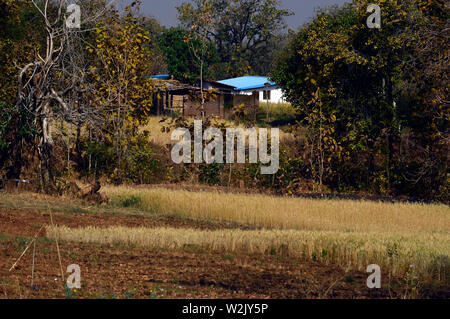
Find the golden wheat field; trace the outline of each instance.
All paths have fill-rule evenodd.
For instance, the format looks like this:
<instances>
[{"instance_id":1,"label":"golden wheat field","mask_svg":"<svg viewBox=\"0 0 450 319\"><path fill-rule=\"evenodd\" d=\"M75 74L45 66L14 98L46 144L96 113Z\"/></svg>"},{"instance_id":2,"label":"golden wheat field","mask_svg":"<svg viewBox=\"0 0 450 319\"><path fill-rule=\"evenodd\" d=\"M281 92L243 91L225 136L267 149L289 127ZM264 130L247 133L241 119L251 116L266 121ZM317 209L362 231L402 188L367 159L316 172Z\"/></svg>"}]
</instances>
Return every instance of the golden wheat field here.
<instances>
[{"instance_id":1,"label":"golden wheat field","mask_svg":"<svg viewBox=\"0 0 450 319\"><path fill-rule=\"evenodd\" d=\"M111 199L113 204L119 205L124 201L135 198L134 204L137 208L150 212L156 212L200 219L211 219L241 223L263 228L329 231L358 232L409 233L415 234L425 232L450 235L450 208L442 204L434 205L402 203L393 204L380 202L344 200L323 200L268 196L263 195L228 194L216 192L193 192L182 190L170 190L162 188L148 189L139 189L128 187L114 187L108 186L103 189Z\"/></svg>"},{"instance_id":2,"label":"golden wheat field","mask_svg":"<svg viewBox=\"0 0 450 319\"><path fill-rule=\"evenodd\" d=\"M254 230L230 229L203 231L191 229L151 228L95 228L71 229L64 227L47 229L49 236L72 241L106 243L117 243L177 249L192 245L212 250L257 252L286 255L309 260L318 260L339 265L343 267L362 270L370 264L378 264L394 275L401 276L413 275L428 283L434 280L447 282L450 278L450 208L445 205L435 205L342 200L322 200L211 192L193 192L182 190L170 190L162 188L146 189L108 186L104 189L110 198L113 206L137 208L150 214L155 213L199 220L210 220L231 222L250 227Z\"/></svg>"},{"instance_id":3,"label":"golden wheat field","mask_svg":"<svg viewBox=\"0 0 450 319\"><path fill-rule=\"evenodd\" d=\"M263 294L257 296L279 296L294 282L289 297L323 296L332 290L340 296L354 297L371 296L371 291L361 291L366 285L366 268L373 263L379 265L383 274L383 296L387 298L429 296L442 298L448 295L450 284L450 207L440 204L383 203L371 201L325 200L229 193L213 190L196 192L162 187L143 187L107 186L102 189L110 198L108 205L92 205L66 197L56 198L34 194L0 194L0 234L3 274L9 281L0 288L9 295L16 295L17 282L6 273L27 245L25 239L35 235L43 227L38 244L38 268L42 276L60 269L54 243L59 241L63 262L80 264L88 276L103 284L98 286L90 284L86 294L101 294L103 290L121 291L122 286L106 287L96 269L107 262L110 275L125 271L124 276L134 278L136 285L143 284L142 274L148 272L148 264L158 258L161 270L153 279L156 283L195 280L196 289L202 289L202 278L225 285L236 282L236 278L253 279L252 289L265 286ZM32 261L29 253L20 272L21 279L27 280ZM274 289L272 276L286 275ZM60 294L57 290L42 290L42 296ZM224 293L228 299L235 295ZM298 293L302 289L306 289L304 295ZM247 296L248 291L243 291L241 296ZM191 260L187 266L185 258ZM309 281L303 282L306 275Z\"/></svg>"},{"instance_id":4,"label":"golden wheat field","mask_svg":"<svg viewBox=\"0 0 450 319\"><path fill-rule=\"evenodd\" d=\"M448 280L448 276L450 237L446 235L435 234L405 235L374 233L369 234L337 232L285 230L230 230L204 231L189 229L161 228L134 228L120 227L100 228L92 227L73 229L64 226L60 227L47 227L47 234L49 238L88 243L136 245L155 248L181 249L189 246L193 246L208 250L233 252L238 251L244 251L248 253L262 253L284 255L300 258L304 260L317 260L363 271L369 264L377 264L388 269L392 275L401 276L411 273L423 280L429 282L434 280L443 281Z\"/></svg>"}]
</instances>

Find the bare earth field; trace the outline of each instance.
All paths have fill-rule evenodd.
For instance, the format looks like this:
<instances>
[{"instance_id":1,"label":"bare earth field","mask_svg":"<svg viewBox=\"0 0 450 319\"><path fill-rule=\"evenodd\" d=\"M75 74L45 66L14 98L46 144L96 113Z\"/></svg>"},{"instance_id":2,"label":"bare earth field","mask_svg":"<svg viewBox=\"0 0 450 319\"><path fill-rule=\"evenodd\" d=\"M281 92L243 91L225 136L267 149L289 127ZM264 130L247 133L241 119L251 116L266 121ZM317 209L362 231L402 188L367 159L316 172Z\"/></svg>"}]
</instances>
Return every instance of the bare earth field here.
<instances>
[{"instance_id":1,"label":"bare earth field","mask_svg":"<svg viewBox=\"0 0 450 319\"><path fill-rule=\"evenodd\" d=\"M63 198L50 198L37 195L18 195L0 194L0 298L417 298L450 298L450 291L446 280L440 282L418 283L402 275L395 275L383 268L383 289L368 289L366 285L367 273L350 265L345 267L318 259L303 258L276 250L257 250L220 248L210 249L196 244L149 246L138 241L120 238L114 241L104 241L97 238L87 243L80 240L66 240L62 233L57 236L49 233L59 229L84 231L116 229L122 227L126 230L141 229L167 229L174 233L194 230L200 233L215 234L219 231L258 232L261 227L239 221L198 218L121 206L113 203L107 206L93 206ZM55 240L58 236L64 272L69 264L78 264L81 268L82 288L75 290L63 289ZM31 288L31 281L33 246L27 251L14 270L8 271L37 233L38 237L35 257L34 288ZM56 227L51 228L50 215ZM446 234L445 230L439 229L440 233Z\"/></svg>"}]
</instances>

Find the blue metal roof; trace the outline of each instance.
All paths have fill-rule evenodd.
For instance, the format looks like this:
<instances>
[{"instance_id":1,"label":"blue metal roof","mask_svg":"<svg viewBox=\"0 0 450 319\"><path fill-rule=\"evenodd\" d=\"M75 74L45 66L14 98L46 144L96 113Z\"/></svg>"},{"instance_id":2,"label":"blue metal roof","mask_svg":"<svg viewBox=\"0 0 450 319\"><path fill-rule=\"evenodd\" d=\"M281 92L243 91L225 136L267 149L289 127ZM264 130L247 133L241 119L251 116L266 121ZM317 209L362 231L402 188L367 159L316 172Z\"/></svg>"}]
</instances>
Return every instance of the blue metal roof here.
<instances>
[{"instance_id":1,"label":"blue metal roof","mask_svg":"<svg viewBox=\"0 0 450 319\"><path fill-rule=\"evenodd\" d=\"M242 76L244 77L233 78L220 81L216 81L219 83L235 87L235 90L240 91L263 88L267 86L273 86L277 84L274 82L269 80L269 77L259 76Z\"/></svg>"},{"instance_id":2,"label":"blue metal roof","mask_svg":"<svg viewBox=\"0 0 450 319\"><path fill-rule=\"evenodd\" d=\"M163 74L159 75L154 75L149 78L155 79L162 80L168 80L170 79L170 75L168 74Z\"/></svg>"}]
</instances>

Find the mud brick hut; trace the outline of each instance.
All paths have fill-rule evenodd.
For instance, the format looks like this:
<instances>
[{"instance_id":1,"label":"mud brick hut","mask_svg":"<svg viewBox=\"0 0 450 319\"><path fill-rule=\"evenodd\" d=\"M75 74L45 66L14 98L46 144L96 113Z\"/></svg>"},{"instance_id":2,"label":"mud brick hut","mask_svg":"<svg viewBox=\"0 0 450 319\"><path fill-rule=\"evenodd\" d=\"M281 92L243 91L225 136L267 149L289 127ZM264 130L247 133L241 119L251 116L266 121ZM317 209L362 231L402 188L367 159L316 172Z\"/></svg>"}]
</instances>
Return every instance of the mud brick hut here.
<instances>
[{"instance_id":1,"label":"mud brick hut","mask_svg":"<svg viewBox=\"0 0 450 319\"><path fill-rule=\"evenodd\" d=\"M269 81L267 77L248 76L236 78L219 81L203 81L203 90L210 90L214 92L214 97L208 100L204 105L205 115L209 117L213 116L223 118L228 118L232 113L233 108L240 105L244 105L249 111L255 115L259 107L261 92L268 96L267 92L271 90L278 89L274 83ZM182 83L176 80L170 79L170 75L158 75L151 78L158 80L159 94L155 95L154 102L153 114L157 115L175 113L185 116L201 116L200 103L197 98L200 94L200 84L194 86Z\"/></svg>"}]
</instances>

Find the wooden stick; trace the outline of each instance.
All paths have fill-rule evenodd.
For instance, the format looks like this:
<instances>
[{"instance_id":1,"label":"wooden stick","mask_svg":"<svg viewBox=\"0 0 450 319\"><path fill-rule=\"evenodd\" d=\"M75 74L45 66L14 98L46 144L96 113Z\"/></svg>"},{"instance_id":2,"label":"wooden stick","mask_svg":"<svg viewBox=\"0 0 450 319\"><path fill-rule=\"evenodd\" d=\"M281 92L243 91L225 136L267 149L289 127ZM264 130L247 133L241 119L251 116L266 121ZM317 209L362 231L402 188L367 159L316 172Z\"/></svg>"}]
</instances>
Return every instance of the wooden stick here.
<instances>
[{"instance_id":1,"label":"wooden stick","mask_svg":"<svg viewBox=\"0 0 450 319\"><path fill-rule=\"evenodd\" d=\"M29 248L36 240L38 235L45 225L43 226L41 226L41 227L37 233L35 234L34 238L28 245L20 256L17 260L9 270L9 272L12 271L17 264Z\"/></svg>"},{"instance_id":2,"label":"wooden stick","mask_svg":"<svg viewBox=\"0 0 450 319\"><path fill-rule=\"evenodd\" d=\"M58 241L57 237L55 237L56 244L58 257L59 261L61 274L62 282L64 283L65 281L63 269L62 264L60 252ZM50 210L49 210L50 212L50 214L51 224L53 228L54 226L52 215L52 211Z\"/></svg>"},{"instance_id":3,"label":"wooden stick","mask_svg":"<svg viewBox=\"0 0 450 319\"><path fill-rule=\"evenodd\" d=\"M34 275L35 263L36 247L36 240L34 240L34 248L33 252L32 267L32 273L31 284L31 288L33 288L34 280Z\"/></svg>"},{"instance_id":4,"label":"wooden stick","mask_svg":"<svg viewBox=\"0 0 450 319\"><path fill-rule=\"evenodd\" d=\"M20 256L12 266L9 270L9 272L11 272L23 256L29 248L31 245L35 240L34 238L25 249Z\"/></svg>"}]
</instances>

